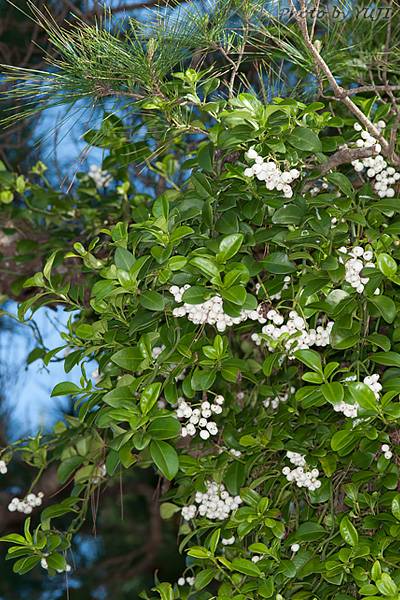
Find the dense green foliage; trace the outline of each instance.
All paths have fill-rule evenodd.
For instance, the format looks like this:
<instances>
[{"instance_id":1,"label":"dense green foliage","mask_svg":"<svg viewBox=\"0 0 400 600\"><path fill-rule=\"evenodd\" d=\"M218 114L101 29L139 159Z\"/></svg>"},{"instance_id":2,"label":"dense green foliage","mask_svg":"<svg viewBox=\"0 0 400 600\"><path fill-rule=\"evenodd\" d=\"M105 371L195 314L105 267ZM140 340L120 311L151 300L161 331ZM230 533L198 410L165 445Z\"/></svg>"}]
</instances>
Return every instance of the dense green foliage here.
<instances>
[{"instance_id":1,"label":"dense green foliage","mask_svg":"<svg viewBox=\"0 0 400 600\"><path fill-rule=\"evenodd\" d=\"M42 271L14 283L14 291L38 288L19 307L20 320L29 319L41 305L58 302L72 313L63 347L32 355L46 364L65 353L65 372L79 363L83 372L80 385L59 381L51 395L74 397L78 414L55 426L54 433L6 447L0 457L8 463L16 451L42 474L55 461L59 483L69 485L70 497L44 509L32 532L28 517L24 533L2 537L12 544L8 553L20 575L46 562L50 576L67 568L69 544L85 519L97 489L122 472L152 468L163 480L161 518L179 520L179 550L187 556L183 582L159 582L142 598L255 599L398 598L400 542L399 450L400 334L398 261L400 257L399 178L370 131L388 141L399 124L394 109L374 93L358 94L353 103L367 120L363 127L340 101L305 103L290 97L263 102L251 93L219 94L220 80L207 70L186 69L174 73L160 93L141 101L139 131L147 130L140 141L129 140L123 120L107 112L99 128L86 133L86 141L107 151L102 167L112 175L113 183L81 173L73 193L60 193L47 186L41 163L34 169L39 181L1 169L0 198L9 221L24 220L35 230L47 228L47 259ZM132 170L148 167L150 186L163 180L165 189L154 197L132 181ZM22 263L39 242L24 238L19 249ZM84 364L95 358L101 378L89 377ZM57 518L71 517L65 532L57 528Z\"/></svg>"}]
</instances>

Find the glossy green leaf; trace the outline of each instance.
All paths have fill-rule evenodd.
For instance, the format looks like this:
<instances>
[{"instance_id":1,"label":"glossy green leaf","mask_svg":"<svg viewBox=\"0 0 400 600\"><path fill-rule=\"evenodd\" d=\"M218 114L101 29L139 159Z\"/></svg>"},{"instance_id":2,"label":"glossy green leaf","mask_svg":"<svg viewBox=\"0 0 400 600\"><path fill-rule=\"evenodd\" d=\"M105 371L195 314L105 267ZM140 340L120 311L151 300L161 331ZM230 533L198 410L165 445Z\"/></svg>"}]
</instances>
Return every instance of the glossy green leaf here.
<instances>
[{"instance_id":1,"label":"glossy green leaf","mask_svg":"<svg viewBox=\"0 0 400 600\"><path fill-rule=\"evenodd\" d=\"M353 398L359 405L368 410L376 410L377 403L374 392L365 384L361 382L351 382L348 386L349 391Z\"/></svg>"},{"instance_id":2,"label":"glossy green leaf","mask_svg":"<svg viewBox=\"0 0 400 600\"><path fill-rule=\"evenodd\" d=\"M378 364L387 366L391 366L400 367L400 354L393 352L377 352L371 355L371 359Z\"/></svg>"},{"instance_id":3,"label":"glossy green leaf","mask_svg":"<svg viewBox=\"0 0 400 600\"><path fill-rule=\"evenodd\" d=\"M147 414L152 409L158 398L160 394L162 385L161 382L157 382L151 384L145 388L142 392L140 396L140 408L143 414Z\"/></svg>"},{"instance_id":4,"label":"glossy green leaf","mask_svg":"<svg viewBox=\"0 0 400 600\"><path fill-rule=\"evenodd\" d=\"M154 291L149 290L140 294L139 299L140 304L145 308L152 311L162 311L164 308L164 300L163 296L159 293Z\"/></svg>"},{"instance_id":5,"label":"glossy green leaf","mask_svg":"<svg viewBox=\"0 0 400 600\"><path fill-rule=\"evenodd\" d=\"M342 402L344 397L344 389L342 384L338 382L329 382L331 383L326 383L321 386L321 391L325 399L333 405Z\"/></svg>"},{"instance_id":6,"label":"glossy green leaf","mask_svg":"<svg viewBox=\"0 0 400 600\"><path fill-rule=\"evenodd\" d=\"M341 519L340 524L340 532L342 537L345 542L351 546L356 546L358 542L358 534L356 529L347 516L346 516Z\"/></svg>"},{"instance_id":7,"label":"glossy green leaf","mask_svg":"<svg viewBox=\"0 0 400 600\"><path fill-rule=\"evenodd\" d=\"M299 150L303 151L322 152L322 147L321 142L317 135L312 131L305 127L295 127L288 138L288 142L294 147Z\"/></svg>"},{"instance_id":8,"label":"glossy green leaf","mask_svg":"<svg viewBox=\"0 0 400 600\"><path fill-rule=\"evenodd\" d=\"M286 274L293 273L295 270L294 264L291 262L286 254L282 252L272 252L263 260L261 262L266 270L267 271L274 274Z\"/></svg>"},{"instance_id":9,"label":"glossy green leaf","mask_svg":"<svg viewBox=\"0 0 400 600\"><path fill-rule=\"evenodd\" d=\"M237 558L232 561L231 565L231 569L250 576L255 577L259 577L261 573L259 567L251 561L246 559Z\"/></svg>"},{"instance_id":10,"label":"glossy green leaf","mask_svg":"<svg viewBox=\"0 0 400 600\"><path fill-rule=\"evenodd\" d=\"M241 247L243 243L244 236L240 233L232 234L225 237L220 241L219 246L219 252L217 257L221 262L225 262L237 254Z\"/></svg>"},{"instance_id":11,"label":"glossy green leaf","mask_svg":"<svg viewBox=\"0 0 400 600\"><path fill-rule=\"evenodd\" d=\"M200 590L207 586L214 578L215 576L218 572L216 569L206 569L202 571L201 571L197 574L195 578L195 582L194 586L196 590Z\"/></svg>"},{"instance_id":12,"label":"glossy green leaf","mask_svg":"<svg viewBox=\"0 0 400 600\"><path fill-rule=\"evenodd\" d=\"M162 440L174 438L178 436L181 429L181 425L179 421L172 417L162 417L155 420L150 424L148 428L148 432L153 439L162 439Z\"/></svg>"},{"instance_id":13,"label":"glossy green leaf","mask_svg":"<svg viewBox=\"0 0 400 600\"><path fill-rule=\"evenodd\" d=\"M391 278L396 274L397 270L397 263L389 254L385 253L380 253L377 257L376 262L379 269L385 276Z\"/></svg>"},{"instance_id":14,"label":"glossy green leaf","mask_svg":"<svg viewBox=\"0 0 400 600\"><path fill-rule=\"evenodd\" d=\"M171 445L166 442L157 440L153 440L150 444L150 454L156 465L162 473L168 480L172 480L178 472L179 464L178 456L175 449Z\"/></svg>"}]
</instances>

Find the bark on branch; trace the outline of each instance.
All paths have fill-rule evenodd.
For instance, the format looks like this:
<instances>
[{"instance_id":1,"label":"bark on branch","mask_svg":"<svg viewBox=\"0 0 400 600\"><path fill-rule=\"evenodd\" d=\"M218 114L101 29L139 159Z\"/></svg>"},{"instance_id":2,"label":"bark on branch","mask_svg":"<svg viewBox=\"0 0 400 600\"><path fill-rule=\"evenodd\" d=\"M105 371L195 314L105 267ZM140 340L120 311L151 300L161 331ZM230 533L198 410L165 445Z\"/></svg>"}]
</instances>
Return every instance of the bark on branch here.
<instances>
[{"instance_id":1,"label":"bark on branch","mask_svg":"<svg viewBox=\"0 0 400 600\"><path fill-rule=\"evenodd\" d=\"M306 9L305 0L299 0L300 7L300 11L297 10L292 0L288 1L301 31L306 46L313 58L315 63L316 69L322 71L327 79L333 91L336 100L343 102L354 116L362 123L367 131L380 143L382 148L381 153L386 158L395 166L400 166L400 157L392 150L391 146L374 125L354 103L349 96L349 90L346 90L339 85L328 66L320 54L318 49L311 39L308 30L306 16Z\"/></svg>"},{"instance_id":2,"label":"bark on branch","mask_svg":"<svg viewBox=\"0 0 400 600\"><path fill-rule=\"evenodd\" d=\"M306 181L301 189L301 193L305 193L307 191L314 185L315 181L331 171L334 168L346 163L350 163L353 161L376 156L379 154L375 147L370 147L366 148L353 148L355 149L345 148L341 149L329 158L327 164L321 164L311 168L319 172L311 179Z\"/></svg>"}]
</instances>

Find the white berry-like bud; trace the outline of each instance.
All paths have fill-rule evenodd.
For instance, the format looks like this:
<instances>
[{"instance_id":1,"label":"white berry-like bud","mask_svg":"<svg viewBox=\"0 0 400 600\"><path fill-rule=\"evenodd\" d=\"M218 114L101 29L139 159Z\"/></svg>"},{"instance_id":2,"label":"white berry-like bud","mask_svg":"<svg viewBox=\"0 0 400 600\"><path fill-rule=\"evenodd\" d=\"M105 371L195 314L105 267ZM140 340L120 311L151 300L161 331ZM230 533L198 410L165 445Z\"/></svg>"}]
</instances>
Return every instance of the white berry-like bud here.
<instances>
[{"instance_id":1,"label":"white berry-like bud","mask_svg":"<svg viewBox=\"0 0 400 600\"><path fill-rule=\"evenodd\" d=\"M251 148L247 151L246 155L248 159L253 160L257 158L258 157L258 153L253 149L255 148Z\"/></svg>"},{"instance_id":2,"label":"white berry-like bud","mask_svg":"<svg viewBox=\"0 0 400 600\"><path fill-rule=\"evenodd\" d=\"M300 550L300 545L296 543L291 546L291 550L294 552L298 552L299 548Z\"/></svg>"}]
</instances>

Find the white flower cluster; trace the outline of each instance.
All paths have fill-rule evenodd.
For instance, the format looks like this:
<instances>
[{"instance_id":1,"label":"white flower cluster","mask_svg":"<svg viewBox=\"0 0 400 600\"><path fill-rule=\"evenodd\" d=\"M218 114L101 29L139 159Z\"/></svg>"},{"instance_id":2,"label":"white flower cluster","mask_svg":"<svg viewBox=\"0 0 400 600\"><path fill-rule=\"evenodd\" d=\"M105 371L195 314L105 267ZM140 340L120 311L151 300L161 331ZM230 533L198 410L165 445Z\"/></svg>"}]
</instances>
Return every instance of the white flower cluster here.
<instances>
[{"instance_id":1,"label":"white flower cluster","mask_svg":"<svg viewBox=\"0 0 400 600\"><path fill-rule=\"evenodd\" d=\"M261 323L267 322L261 315L259 307L254 310L240 310L240 317L231 317L224 313L223 308L223 298L219 295L215 295L209 300L200 304L194 304L184 303L183 306L174 308L172 314L176 317L182 317L187 316L188 319L195 324L202 324L207 323L211 325L216 325L218 332L224 332L228 326L231 326L245 321L249 318L253 320L257 320ZM192 286L188 284L180 288L174 285L169 290L177 303L182 302L182 296L184 292Z\"/></svg>"},{"instance_id":2,"label":"white flower cluster","mask_svg":"<svg viewBox=\"0 0 400 600\"><path fill-rule=\"evenodd\" d=\"M317 328L306 331L306 322L303 317L299 316L297 312L293 310L289 312L289 318L286 323L284 317L272 308L265 317L272 322L262 328L262 333L269 336L274 340L278 340L284 334L289 334L290 337L286 340L284 344L290 359L291 350L309 349L312 345L319 346L325 346L329 344L330 333L335 323L329 322L325 329L321 324ZM257 345L261 344L261 337L256 333L252 333L251 338ZM273 345L267 340L267 346L269 350L274 350ZM292 334L300 334L295 337Z\"/></svg>"},{"instance_id":3,"label":"white flower cluster","mask_svg":"<svg viewBox=\"0 0 400 600\"><path fill-rule=\"evenodd\" d=\"M231 536L233 537L227 539L223 537L221 541L224 546L229 545L230 545L234 544L235 540L235 536Z\"/></svg>"},{"instance_id":4,"label":"white flower cluster","mask_svg":"<svg viewBox=\"0 0 400 600\"><path fill-rule=\"evenodd\" d=\"M103 170L99 167L95 165L90 165L90 170L88 174L94 181L97 189L105 188L109 187L110 183L114 180L112 176L107 170Z\"/></svg>"},{"instance_id":5,"label":"white flower cluster","mask_svg":"<svg viewBox=\"0 0 400 600\"><path fill-rule=\"evenodd\" d=\"M40 506L42 504L42 500L44 496L44 492L40 492L36 495L32 493L28 495L26 498L22 500L16 497L12 499L8 507L8 511L12 512L16 511L21 512L28 514L32 513L33 508Z\"/></svg>"},{"instance_id":6,"label":"white flower cluster","mask_svg":"<svg viewBox=\"0 0 400 600\"><path fill-rule=\"evenodd\" d=\"M234 449L230 449L228 450L225 446L221 446L218 451L219 454L223 453L225 451L229 452L232 456L239 458L242 454L242 452Z\"/></svg>"},{"instance_id":7,"label":"white flower cluster","mask_svg":"<svg viewBox=\"0 0 400 600\"><path fill-rule=\"evenodd\" d=\"M269 295L268 298L270 301L275 300L280 300L281 298L282 292L287 289L288 289L289 285L288 285L291 280L290 276L285 276L283 280L283 286L279 292L275 294ZM257 295L261 287L261 283L257 283L255 287Z\"/></svg>"},{"instance_id":8,"label":"white flower cluster","mask_svg":"<svg viewBox=\"0 0 400 600\"><path fill-rule=\"evenodd\" d=\"M286 455L292 464L296 465L295 469L291 470L289 466L282 469L282 474L286 476L287 481L291 482L295 481L298 487L306 487L312 492L321 487L321 481L318 479L319 473L318 469L306 470L309 468L305 460L304 456L294 452L288 451Z\"/></svg>"},{"instance_id":9,"label":"white flower cluster","mask_svg":"<svg viewBox=\"0 0 400 600\"><path fill-rule=\"evenodd\" d=\"M375 178L374 187L378 194L382 198L386 197L390 198L395 196L395 190L389 186L395 184L400 178L400 173L396 171L393 167L387 167L387 163L380 153L375 157L370 157L359 160L352 161L355 170L360 172L367 167L367 176L370 178ZM374 146L379 153L381 150L381 146L371 134L362 128L361 123L354 123L354 128L362 136L357 140L356 144L358 148ZM384 121L382 120L374 125L381 134L386 125Z\"/></svg>"},{"instance_id":10,"label":"white flower cluster","mask_svg":"<svg viewBox=\"0 0 400 600\"><path fill-rule=\"evenodd\" d=\"M371 262L373 255L372 251L366 251L360 246L356 246L348 252L347 248L343 246L338 249L338 251L344 254L349 254L349 258L345 261L341 256L338 261L345 265L345 280L359 293L363 293L365 285L369 282L369 277L362 277L362 271L364 267L371 268L376 267L375 263ZM376 296L380 293L378 288L374 292Z\"/></svg>"},{"instance_id":11,"label":"white flower cluster","mask_svg":"<svg viewBox=\"0 0 400 600\"><path fill-rule=\"evenodd\" d=\"M1 460L0 460L0 474L6 474L8 470L5 461Z\"/></svg>"},{"instance_id":12,"label":"white flower cluster","mask_svg":"<svg viewBox=\"0 0 400 600\"><path fill-rule=\"evenodd\" d=\"M210 519L216 519L223 520L229 517L229 513L237 509L242 500L239 496L232 497L226 490L224 485L210 481L206 483L207 489L206 493L196 492L195 501L199 505L197 508L195 504L183 507L181 513L184 519L188 520L195 517L197 509L200 516L204 516Z\"/></svg>"},{"instance_id":13,"label":"white flower cluster","mask_svg":"<svg viewBox=\"0 0 400 600\"><path fill-rule=\"evenodd\" d=\"M310 194L312 198L322 191L326 190L329 186L328 183L324 182L323 182L321 186L322 187L316 186L315 185L312 189L311 187Z\"/></svg>"},{"instance_id":14,"label":"white flower cluster","mask_svg":"<svg viewBox=\"0 0 400 600\"><path fill-rule=\"evenodd\" d=\"M152 357L155 362L160 355L164 350L165 350L166 346L163 344L159 347L154 347L152 350ZM175 381L179 381L184 379L186 374L186 369L184 368L180 374L175 377L174 376ZM172 371L178 366L176 363L172 363L171 362L170 367ZM162 375L166 378L168 377L168 373L162 373Z\"/></svg>"},{"instance_id":15,"label":"white flower cluster","mask_svg":"<svg viewBox=\"0 0 400 600\"><path fill-rule=\"evenodd\" d=\"M44 556L41 560L40 563L42 567L43 568L47 570L48 569L48 565L47 561L45 557L48 556L48 553L44 553L43 552ZM68 564L67 564L65 569L56 569L56 570L58 573L69 572L71 571L71 566Z\"/></svg>"},{"instance_id":16,"label":"white flower cluster","mask_svg":"<svg viewBox=\"0 0 400 600\"><path fill-rule=\"evenodd\" d=\"M265 181L267 189L271 191L275 189L284 193L285 198L291 198L293 195L293 190L289 184L299 177L301 173L298 169L295 168L282 172L279 166L274 162L270 160L265 163L263 157L260 156L252 147L246 154L247 159L254 160L253 166L245 169L244 171L244 175L249 178L254 176L260 181Z\"/></svg>"},{"instance_id":17,"label":"white flower cluster","mask_svg":"<svg viewBox=\"0 0 400 600\"><path fill-rule=\"evenodd\" d=\"M184 577L180 577L178 580L178 586L183 586L186 584L190 586L193 586L195 582L195 577L186 577L186 580Z\"/></svg>"},{"instance_id":18,"label":"white flower cluster","mask_svg":"<svg viewBox=\"0 0 400 600\"><path fill-rule=\"evenodd\" d=\"M359 406L360 405L356 402L353 404L343 402L333 405L334 412L341 412L347 417L356 418ZM379 400L380 395L379 394L383 386L379 383L379 374L374 374L371 376L366 376L362 382L369 387L374 393L377 400ZM346 378L341 382L354 381L357 379L355 375Z\"/></svg>"},{"instance_id":19,"label":"white flower cluster","mask_svg":"<svg viewBox=\"0 0 400 600\"><path fill-rule=\"evenodd\" d=\"M201 408L192 409L183 397L178 398L178 408L176 412L178 419L187 419L186 425L182 427L181 434L182 437L191 436L195 436L198 432L202 440L207 440L212 435L216 435L218 432L218 428L215 422L206 420L213 414L222 414L222 405L226 399L221 395L217 395L213 404L211 404L206 400L201 403ZM197 427L199 431L195 428Z\"/></svg>"},{"instance_id":20,"label":"white flower cluster","mask_svg":"<svg viewBox=\"0 0 400 600\"><path fill-rule=\"evenodd\" d=\"M383 444L381 447L382 452L384 452L384 457L389 460L391 457L392 459L393 454L390 450L390 448L388 444Z\"/></svg>"},{"instance_id":21,"label":"white flower cluster","mask_svg":"<svg viewBox=\"0 0 400 600\"><path fill-rule=\"evenodd\" d=\"M292 386L290 389L290 394L289 391L285 392L282 394L271 399L270 398L266 398L263 402L264 407L267 408L271 405L272 409L277 409L280 403L285 403L289 399L290 395L293 395L295 393L296 389Z\"/></svg>"}]
</instances>

